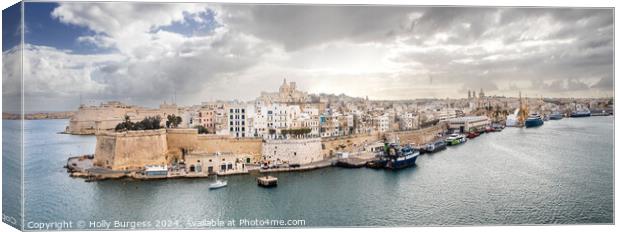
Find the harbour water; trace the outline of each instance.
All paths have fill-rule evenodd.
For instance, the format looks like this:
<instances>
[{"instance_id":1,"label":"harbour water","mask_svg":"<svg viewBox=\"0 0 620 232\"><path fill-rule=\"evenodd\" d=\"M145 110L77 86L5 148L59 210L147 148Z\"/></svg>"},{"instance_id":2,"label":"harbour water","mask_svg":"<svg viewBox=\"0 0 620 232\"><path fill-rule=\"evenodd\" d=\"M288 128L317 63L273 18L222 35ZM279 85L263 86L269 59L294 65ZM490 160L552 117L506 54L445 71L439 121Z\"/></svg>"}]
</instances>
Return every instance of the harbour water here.
<instances>
[{"instance_id":1,"label":"harbour water","mask_svg":"<svg viewBox=\"0 0 620 232\"><path fill-rule=\"evenodd\" d=\"M278 187L269 189L257 187L254 176L246 175L225 177L229 186L216 190L208 190L210 179L176 179L147 181L115 180L87 182L79 178L70 178L63 166L69 156L94 152L95 140L94 136L79 136L58 134L67 124L66 120L25 121L25 227L30 222L81 221L100 221L149 222L146 228L167 227L205 227L204 221L219 220L265 219L274 220L303 219L306 227L462 225L534 224L613 224L613 117L589 117L546 122L541 128L506 128L503 132L484 134L461 145L450 147L445 151L420 156L414 167L398 171L330 167L313 171L273 174L279 178ZM16 154L5 154L4 162L17 162L20 157ZM3 128L9 128L20 122L4 120Z\"/></svg>"}]
</instances>

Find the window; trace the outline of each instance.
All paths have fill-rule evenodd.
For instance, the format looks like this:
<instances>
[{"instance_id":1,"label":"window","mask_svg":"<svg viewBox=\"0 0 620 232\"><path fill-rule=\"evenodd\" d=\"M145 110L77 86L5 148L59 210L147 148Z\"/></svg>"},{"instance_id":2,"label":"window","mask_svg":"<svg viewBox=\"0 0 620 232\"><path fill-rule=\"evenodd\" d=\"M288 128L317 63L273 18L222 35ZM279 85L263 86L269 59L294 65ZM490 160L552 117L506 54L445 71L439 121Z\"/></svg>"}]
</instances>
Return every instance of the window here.
<instances>
[{"instance_id":1,"label":"window","mask_svg":"<svg viewBox=\"0 0 620 232\"><path fill-rule=\"evenodd\" d=\"M241 113L245 113L245 109L241 109Z\"/></svg>"},{"instance_id":2,"label":"window","mask_svg":"<svg viewBox=\"0 0 620 232\"><path fill-rule=\"evenodd\" d=\"M230 113L233 113L233 109L230 109Z\"/></svg>"}]
</instances>

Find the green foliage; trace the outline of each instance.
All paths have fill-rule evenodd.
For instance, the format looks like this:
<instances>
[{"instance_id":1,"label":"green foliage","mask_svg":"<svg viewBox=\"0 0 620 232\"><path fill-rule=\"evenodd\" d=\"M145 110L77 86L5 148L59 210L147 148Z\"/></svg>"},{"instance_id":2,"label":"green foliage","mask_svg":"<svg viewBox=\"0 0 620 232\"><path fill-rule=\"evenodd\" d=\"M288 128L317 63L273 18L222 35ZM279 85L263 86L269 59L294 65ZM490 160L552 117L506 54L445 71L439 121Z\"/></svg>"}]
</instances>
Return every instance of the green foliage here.
<instances>
[{"instance_id":1,"label":"green foliage","mask_svg":"<svg viewBox=\"0 0 620 232\"><path fill-rule=\"evenodd\" d=\"M207 128L201 125L200 125L193 127L197 129L199 134L208 134L209 132Z\"/></svg>"},{"instance_id":2,"label":"green foliage","mask_svg":"<svg viewBox=\"0 0 620 232\"><path fill-rule=\"evenodd\" d=\"M312 132L310 128L295 128L293 129L283 129L281 133L284 135L291 135L295 136L304 135Z\"/></svg>"},{"instance_id":3,"label":"green foliage","mask_svg":"<svg viewBox=\"0 0 620 232\"><path fill-rule=\"evenodd\" d=\"M180 116L176 116L173 114L174 115L169 115L167 116L166 127L171 128L177 128L180 123L182 122L182 118Z\"/></svg>"},{"instance_id":4,"label":"green foliage","mask_svg":"<svg viewBox=\"0 0 620 232\"><path fill-rule=\"evenodd\" d=\"M135 123L130 120L129 116L125 115L125 121L120 123L116 125L115 130L116 131L140 130L151 130L160 129L161 118L159 116L151 117L146 117L141 121Z\"/></svg>"}]
</instances>

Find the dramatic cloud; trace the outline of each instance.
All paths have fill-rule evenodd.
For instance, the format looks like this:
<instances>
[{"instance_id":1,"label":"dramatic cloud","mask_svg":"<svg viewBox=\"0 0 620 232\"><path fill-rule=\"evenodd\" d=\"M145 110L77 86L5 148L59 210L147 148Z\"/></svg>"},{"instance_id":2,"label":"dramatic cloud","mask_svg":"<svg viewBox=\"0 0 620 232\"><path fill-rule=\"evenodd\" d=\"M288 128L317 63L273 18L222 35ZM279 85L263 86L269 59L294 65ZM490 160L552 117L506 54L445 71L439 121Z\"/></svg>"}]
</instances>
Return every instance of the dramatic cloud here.
<instances>
[{"instance_id":1,"label":"dramatic cloud","mask_svg":"<svg viewBox=\"0 0 620 232\"><path fill-rule=\"evenodd\" d=\"M531 8L500 8L377 6L209 4L95 3L61 3L50 12L50 19L69 25L84 28L84 33L74 39L77 44L89 44L105 49L105 53L81 54L48 46L29 44L25 48L24 72L29 86L27 92L34 99L54 99L58 104L47 104L42 101L32 101L33 107L46 107L58 110L76 108L78 94L89 100L121 100L126 102L153 106L176 95L180 104L197 104L203 101L218 99L251 100L263 91L274 91L284 78L297 82L301 89L314 93L342 93L355 96L368 96L373 99L398 99L440 97L463 98L467 91L483 88L487 94L514 95L521 91L530 96L538 95L578 97L607 96L613 92L613 9ZM37 3L27 3L27 7L37 7Z\"/></svg>"}]
</instances>

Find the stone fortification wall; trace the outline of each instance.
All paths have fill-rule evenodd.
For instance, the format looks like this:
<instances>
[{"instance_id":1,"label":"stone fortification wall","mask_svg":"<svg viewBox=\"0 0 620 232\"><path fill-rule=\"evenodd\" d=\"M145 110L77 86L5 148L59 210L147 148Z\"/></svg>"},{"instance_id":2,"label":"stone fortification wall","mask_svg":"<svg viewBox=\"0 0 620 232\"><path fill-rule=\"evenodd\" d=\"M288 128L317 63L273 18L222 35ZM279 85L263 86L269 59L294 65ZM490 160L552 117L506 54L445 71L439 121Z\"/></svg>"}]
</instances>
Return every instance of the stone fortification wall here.
<instances>
[{"instance_id":1,"label":"stone fortification wall","mask_svg":"<svg viewBox=\"0 0 620 232\"><path fill-rule=\"evenodd\" d=\"M197 134L197 129L168 129L168 142L169 146L168 151L171 157L180 156L185 149L187 155L189 152L212 153L228 153L250 155L256 160L258 160L260 156L262 147L262 138L234 138L229 136L209 135Z\"/></svg>"},{"instance_id":2,"label":"stone fortification wall","mask_svg":"<svg viewBox=\"0 0 620 232\"><path fill-rule=\"evenodd\" d=\"M310 138L308 139L298 139L276 140L267 140L263 143L262 150L262 156L265 160L278 163L301 164L306 164L323 160L323 156L321 153L321 138Z\"/></svg>"},{"instance_id":3,"label":"stone fortification wall","mask_svg":"<svg viewBox=\"0 0 620 232\"><path fill-rule=\"evenodd\" d=\"M166 165L166 154L168 150L167 143L166 132L163 128L159 130L117 132L103 132L97 134L97 142L95 154L94 164L98 166L107 167L116 170L140 169L146 165Z\"/></svg>"},{"instance_id":4,"label":"stone fortification wall","mask_svg":"<svg viewBox=\"0 0 620 232\"><path fill-rule=\"evenodd\" d=\"M439 139L438 134L445 131L448 126L444 123L440 123L440 124L430 127L417 130L406 131L392 132L386 133L385 136L389 141L400 141L400 143L422 145L420 144L425 144Z\"/></svg>"},{"instance_id":5,"label":"stone fortification wall","mask_svg":"<svg viewBox=\"0 0 620 232\"><path fill-rule=\"evenodd\" d=\"M372 133L368 134L362 134L347 136L338 137L322 138L322 148L321 153L325 158L333 156L337 152L355 152L363 150L364 146L365 146L380 140L381 138L378 133Z\"/></svg>"}]
</instances>

